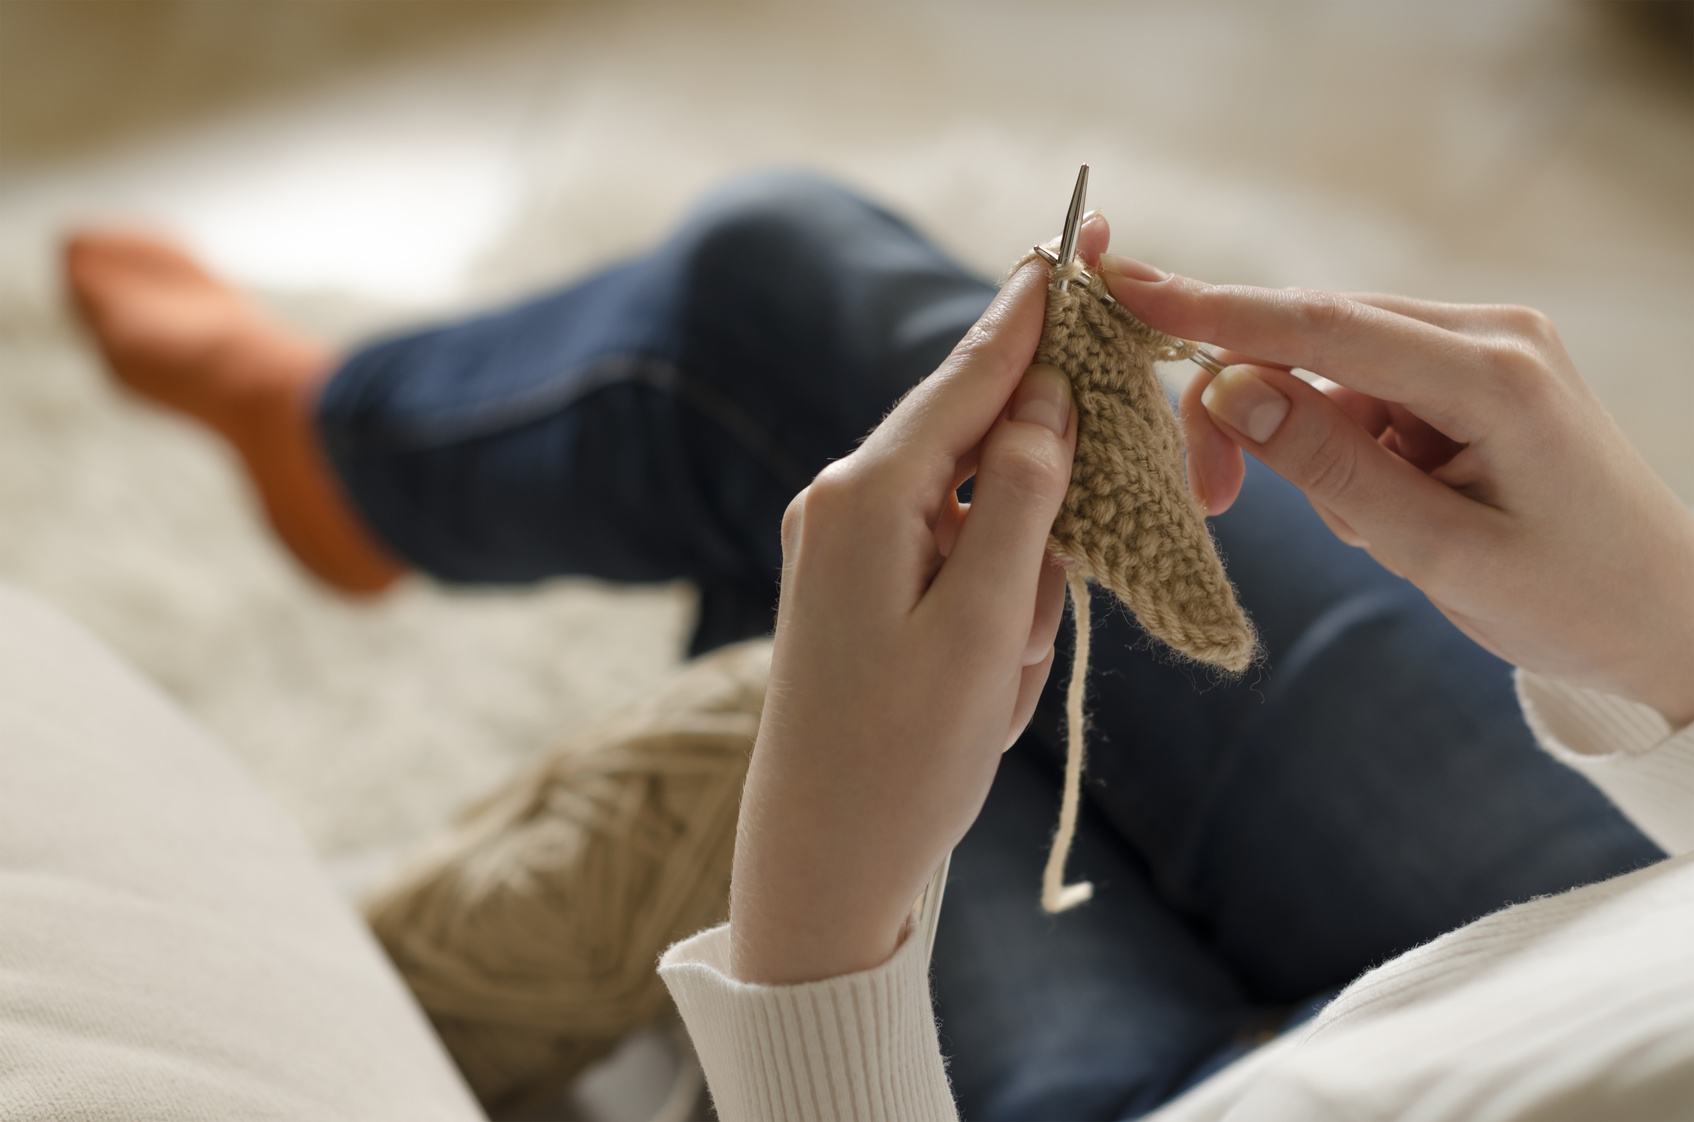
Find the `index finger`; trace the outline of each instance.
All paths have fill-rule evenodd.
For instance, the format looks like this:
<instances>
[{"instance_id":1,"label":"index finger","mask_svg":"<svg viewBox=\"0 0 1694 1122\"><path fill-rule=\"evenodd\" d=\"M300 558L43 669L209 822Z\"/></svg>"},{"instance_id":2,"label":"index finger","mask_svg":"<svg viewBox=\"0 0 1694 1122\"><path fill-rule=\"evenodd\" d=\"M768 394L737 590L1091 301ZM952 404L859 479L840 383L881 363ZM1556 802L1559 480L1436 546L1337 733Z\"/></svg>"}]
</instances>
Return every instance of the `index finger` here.
<instances>
[{"instance_id":1,"label":"index finger","mask_svg":"<svg viewBox=\"0 0 1694 1122\"><path fill-rule=\"evenodd\" d=\"M1175 274L1158 281L1137 280L1114 272L1104 275L1115 297L1151 326L1181 338L1197 339L1284 365L1309 370L1362 393L1408 406L1457 439L1466 440L1474 433L1474 378L1466 372L1477 362L1477 341L1434 324L1335 294L1310 290L1211 285Z\"/></svg>"},{"instance_id":2,"label":"index finger","mask_svg":"<svg viewBox=\"0 0 1694 1122\"><path fill-rule=\"evenodd\" d=\"M885 447L915 444L952 464L968 455L989 431L1031 363L1043 327L1049 271L1046 263L1035 257L1011 276L983 315L933 373L911 391L864 445ZM1083 223L1077 253L1086 260L1093 260L1105 247L1110 234L1104 217L1094 212Z\"/></svg>"},{"instance_id":3,"label":"index finger","mask_svg":"<svg viewBox=\"0 0 1694 1122\"><path fill-rule=\"evenodd\" d=\"M861 446L860 452L877 457L896 448L918 446L952 465L973 450L993 424L1032 360L1043 325L1047 276L1046 264L1036 259L1017 271L936 371L913 388Z\"/></svg>"}]
</instances>

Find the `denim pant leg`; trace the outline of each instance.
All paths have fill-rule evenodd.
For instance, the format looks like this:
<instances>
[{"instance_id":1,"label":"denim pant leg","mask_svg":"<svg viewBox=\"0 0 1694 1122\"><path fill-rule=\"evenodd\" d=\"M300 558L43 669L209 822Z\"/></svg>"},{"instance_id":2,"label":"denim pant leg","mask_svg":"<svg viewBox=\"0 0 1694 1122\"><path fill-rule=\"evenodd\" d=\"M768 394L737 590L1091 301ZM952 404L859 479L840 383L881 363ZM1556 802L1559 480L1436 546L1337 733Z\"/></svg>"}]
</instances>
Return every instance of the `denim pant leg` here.
<instances>
[{"instance_id":1,"label":"denim pant leg","mask_svg":"<svg viewBox=\"0 0 1694 1122\"><path fill-rule=\"evenodd\" d=\"M1120 854L1095 842L1078 844L1070 875L1095 879L1096 899L1056 918L1036 915L1040 864L1057 810L1069 625L1060 634L1056 667L1030 728L1003 765L983 816L959 846L937 940L935 987L957 1095L968 1118L1135 1117L1238 1048L1232 1041L1288 1007L1307 1006L1377 963L1509 903L1614 876L1663 857L1596 789L1535 746L1513 698L1508 667L1464 637L1412 587L1332 536L1292 486L1252 461L1240 500L1213 524L1231 574L1265 641L1268 663L1233 683L1160 652L1123 612L1097 596L1089 693L1091 717L1086 806ZM1094 1040L1137 1042L1115 1058L1098 1054ZM1180 985L1192 999L1172 1017L1167 996ZM1094 1057L1085 1076L1054 1057ZM1003 807L1045 801L1021 822ZM1017 885L982 873L994 861ZM976 964L992 955L994 981Z\"/></svg>"},{"instance_id":2,"label":"denim pant leg","mask_svg":"<svg viewBox=\"0 0 1694 1122\"><path fill-rule=\"evenodd\" d=\"M780 519L789 499L826 463L850 451L907 389L936 367L992 298L993 287L966 272L893 215L826 181L798 173L766 173L733 182L705 199L677 232L651 253L519 307L382 341L353 355L327 385L317 410L324 447L354 504L377 535L407 562L445 581L488 583L579 573L623 582L692 578L704 593L695 652L769 629L780 562Z\"/></svg>"},{"instance_id":3,"label":"denim pant leg","mask_svg":"<svg viewBox=\"0 0 1694 1122\"><path fill-rule=\"evenodd\" d=\"M1206 934L1255 1001L1292 1002L1345 983L1371 965L1510 903L1618 875L1664 856L1596 788L1537 748L1518 711L1507 665L1463 636L1415 588L1331 536L1296 489L1254 461L1237 506L1213 522L1230 573L1266 642L1267 666L1230 684L1146 652L1121 614L1107 618L1097 636L1091 697L1098 735L1091 749L1091 798L1146 858L1166 898ZM1056 754L1060 697L1050 685L1038 731Z\"/></svg>"},{"instance_id":4,"label":"denim pant leg","mask_svg":"<svg viewBox=\"0 0 1694 1122\"><path fill-rule=\"evenodd\" d=\"M1191 1073L1258 1025L1276 1027L1277 1011L1256 1009L1228 967L1161 896L1145 863L1097 807L1084 803L1068 871L1095 884L1094 900L1059 917L1042 914L1037 899L1056 816L1062 774L1026 736L1007 753L979 818L954 853L932 961L933 987L942 1045L961 1115L972 1122L1104 1119L1139 1116L1171 1096Z\"/></svg>"}]
</instances>

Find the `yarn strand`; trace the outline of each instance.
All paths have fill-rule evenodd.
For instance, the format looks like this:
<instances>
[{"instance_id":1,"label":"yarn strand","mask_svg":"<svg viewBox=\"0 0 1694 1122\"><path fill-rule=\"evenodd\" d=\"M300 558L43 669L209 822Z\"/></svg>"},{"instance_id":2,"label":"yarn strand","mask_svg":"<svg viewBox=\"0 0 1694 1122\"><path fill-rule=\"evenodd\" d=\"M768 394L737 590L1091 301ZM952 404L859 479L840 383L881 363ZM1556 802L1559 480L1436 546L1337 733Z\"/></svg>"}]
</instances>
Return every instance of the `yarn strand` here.
<instances>
[{"instance_id":1,"label":"yarn strand","mask_svg":"<svg viewBox=\"0 0 1694 1122\"><path fill-rule=\"evenodd\" d=\"M1041 902L1042 909L1051 915L1065 911L1091 899L1093 892L1092 882L1064 883L1064 869L1073 844L1080 807L1080 787L1085 754L1085 719L1084 706L1090 642L1090 593L1082 573L1073 571L1066 576L1075 633L1071 675L1066 694L1067 754L1060 817L1044 872Z\"/></svg>"},{"instance_id":2,"label":"yarn strand","mask_svg":"<svg viewBox=\"0 0 1694 1122\"><path fill-rule=\"evenodd\" d=\"M1144 629L1181 655L1233 675L1243 672L1255 657L1256 637L1236 598L1213 544L1205 516L1187 492L1182 431L1154 371L1154 363L1192 356L1194 345L1153 330L1109 297L1099 277L1077 263L1051 273L1045 326L1035 358L1064 372L1071 380L1078 432L1070 486L1050 535L1048 549L1120 599Z\"/></svg>"},{"instance_id":3,"label":"yarn strand","mask_svg":"<svg viewBox=\"0 0 1694 1122\"><path fill-rule=\"evenodd\" d=\"M1079 428L1070 484L1049 536L1048 552L1071 564L1067 582L1077 634L1066 701L1067 756L1060 816L1042 879L1041 908L1053 915L1090 900L1094 887L1086 881L1065 884L1065 867L1076 832L1086 745L1085 699L1089 660L1090 578L1131 610L1142 627L1180 655L1236 675L1252 664L1258 641L1224 573L1201 508L1188 496L1181 430L1153 369L1154 363L1192 357L1195 345L1151 329L1109 296L1100 277L1076 262L1051 270L1045 326L1034 359L1061 369L1070 380Z\"/></svg>"}]
</instances>

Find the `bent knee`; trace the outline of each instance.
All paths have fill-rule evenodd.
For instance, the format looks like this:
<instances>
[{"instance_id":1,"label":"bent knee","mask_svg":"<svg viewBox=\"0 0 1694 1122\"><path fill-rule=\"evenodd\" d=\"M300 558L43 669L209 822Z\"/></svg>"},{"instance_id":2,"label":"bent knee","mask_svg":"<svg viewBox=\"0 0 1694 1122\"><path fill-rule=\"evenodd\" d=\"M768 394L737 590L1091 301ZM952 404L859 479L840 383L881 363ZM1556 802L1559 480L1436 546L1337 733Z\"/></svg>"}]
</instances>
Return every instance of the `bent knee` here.
<instances>
[{"instance_id":1,"label":"bent knee","mask_svg":"<svg viewBox=\"0 0 1694 1122\"><path fill-rule=\"evenodd\" d=\"M780 278L815 269L849 249L873 227L904 226L896 218L837 182L796 168L757 171L734 179L711 191L690 214L677 236L697 282L720 283L754 275Z\"/></svg>"}]
</instances>

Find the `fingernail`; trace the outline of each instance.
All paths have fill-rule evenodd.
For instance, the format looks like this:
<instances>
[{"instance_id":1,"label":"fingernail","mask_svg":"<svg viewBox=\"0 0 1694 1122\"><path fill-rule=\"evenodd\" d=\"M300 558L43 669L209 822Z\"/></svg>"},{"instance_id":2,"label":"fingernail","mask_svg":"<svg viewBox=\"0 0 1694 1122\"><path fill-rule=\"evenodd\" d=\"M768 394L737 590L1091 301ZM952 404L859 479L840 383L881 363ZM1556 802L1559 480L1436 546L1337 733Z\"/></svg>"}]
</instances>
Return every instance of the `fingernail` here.
<instances>
[{"instance_id":1,"label":"fingernail","mask_svg":"<svg viewBox=\"0 0 1694 1122\"><path fill-rule=\"evenodd\" d=\"M1224 369L1201 394L1202 405L1213 415L1245 435L1254 442L1262 444L1273 436L1290 410L1290 401L1258 376L1250 366L1231 366Z\"/></svg>"},{"instance_id":2,"label":"fingernail","mask_svg":"<svg viewBox=\"0 0 1694 1122\"><path fill-rule=\"evenodd\" d=\"M1037 364L1029 367L1014 394L1009 413L1010 419L1017 422L1039 424L1062 436L1067 427L1070 409L1071 393L1069 381L1061 371L1051 365Z\"/></svg>"},{"instance_id":3,"label":"fingernail","mask_svg":"<svg viewBox=\"0 0 1694 1122\"><path fill-rule=\"evenodd\" d=\"M1099 266L1102 271L1137 281L1158 282L1167 279L1168 274L1150 265L1129 257L1111 254L1102 254L1099 259Z\"/></svg>"}]
</instances>

